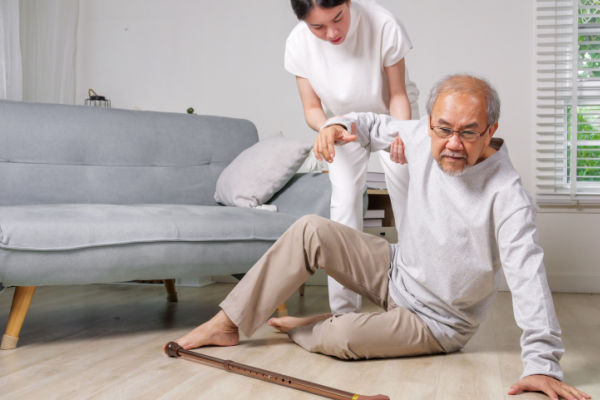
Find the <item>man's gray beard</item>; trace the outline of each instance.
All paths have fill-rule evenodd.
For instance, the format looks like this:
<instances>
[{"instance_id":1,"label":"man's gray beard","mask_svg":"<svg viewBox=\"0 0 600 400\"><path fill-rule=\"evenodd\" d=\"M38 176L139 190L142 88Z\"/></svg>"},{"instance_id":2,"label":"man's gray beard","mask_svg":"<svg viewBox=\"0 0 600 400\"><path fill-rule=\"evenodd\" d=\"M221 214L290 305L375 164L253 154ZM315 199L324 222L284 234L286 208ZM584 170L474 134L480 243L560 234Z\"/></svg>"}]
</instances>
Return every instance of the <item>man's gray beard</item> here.
<instances>
[{"instance_id":1,"label":"man's gray beard","mask_svg":"<svg viewBox=\"0 0 600 400\"><path fill-rule=\"evenodd\" d=\"M441 158L439 162L438 160L437 162L440 169L441 171L450 176L457 177L462 176L470 166L466 164L465 163L465 167L462 170L458 171L447 171L443 168L441 162Z\"/></svg>"}]
</instances>

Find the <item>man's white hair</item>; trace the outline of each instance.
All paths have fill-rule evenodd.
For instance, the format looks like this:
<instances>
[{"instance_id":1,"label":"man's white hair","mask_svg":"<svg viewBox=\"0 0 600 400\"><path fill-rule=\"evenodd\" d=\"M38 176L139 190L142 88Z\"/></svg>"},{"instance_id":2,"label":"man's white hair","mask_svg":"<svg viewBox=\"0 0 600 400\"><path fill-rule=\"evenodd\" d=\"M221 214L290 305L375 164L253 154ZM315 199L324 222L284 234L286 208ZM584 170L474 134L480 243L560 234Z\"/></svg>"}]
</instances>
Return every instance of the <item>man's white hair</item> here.
<instances>
[{"instance_id":1,"label":"man's white hair","mask_svg":"<svg viewBox=\"0 0 600 400\"><path fill-rule=\"evenodd\" d=\"M431 90L427 101L426 110L431 117L434 104L440 95L448 92L455 93L465 93L482 95L486 99L487 111L487 122L490 126L498 122L500 115L500 100L497 92L493 87L486 79L472 75L466 74L453 74L445 77L436 83Z\"/></svg>"}]
</instances>

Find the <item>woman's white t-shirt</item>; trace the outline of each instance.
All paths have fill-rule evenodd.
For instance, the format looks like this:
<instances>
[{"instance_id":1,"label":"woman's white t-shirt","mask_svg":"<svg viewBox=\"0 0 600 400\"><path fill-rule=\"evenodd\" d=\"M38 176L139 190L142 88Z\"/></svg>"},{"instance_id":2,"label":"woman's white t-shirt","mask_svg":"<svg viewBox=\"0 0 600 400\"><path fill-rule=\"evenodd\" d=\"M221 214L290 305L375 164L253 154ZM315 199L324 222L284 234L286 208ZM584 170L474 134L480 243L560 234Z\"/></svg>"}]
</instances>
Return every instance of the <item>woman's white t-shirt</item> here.
<instances>
[{"instance_id":1,"label":"woman's white t-shirt","mask_svg":"<svg viewBox=\"0 0 600 400\"><path fill-rule=\"evenodd\" d=\"M350 7L350 27L344 43L336 46L327 41L317 38L309 29L305 22L298 23L287 38L285 54L285 69L292 74L307 79L327 110L332 114L339 115L355 111L382 113L389 113L389 90L384 68L398 63L412 47L408 34L398 20L388 11L372 0L352 0ZM406 74L407 92L411 104L417 103L418 91L413 83L409 81Z\"/></svg>"}]
</instances>

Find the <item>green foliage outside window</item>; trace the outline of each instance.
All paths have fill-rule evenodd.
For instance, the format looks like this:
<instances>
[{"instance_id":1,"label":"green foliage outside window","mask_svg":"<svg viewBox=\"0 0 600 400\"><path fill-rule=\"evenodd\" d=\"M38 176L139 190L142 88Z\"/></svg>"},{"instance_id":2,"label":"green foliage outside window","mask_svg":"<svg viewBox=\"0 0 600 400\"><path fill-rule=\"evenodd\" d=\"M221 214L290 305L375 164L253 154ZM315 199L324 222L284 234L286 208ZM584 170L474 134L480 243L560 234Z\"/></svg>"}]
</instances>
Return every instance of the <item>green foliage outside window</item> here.
<instances>
[{"instance_id":1,"label":"green foliage outside window","mask_svg":"<svg viewBox=\"0 0 600 400\"><path fill-rule=\"evenodd\" d=\"M579 17L579 63L578 78L580 87L588 85L600 93L600 0L580 0ZM577 180L584 182L600 182L600 96L597 96L597 104L589 101L589 97L577 107L577 120L578 124L577 141ZM568 119L567 139L569 144L567 148L567 177L570 173L571 151L570 147L571 135L571 107L567 107Z\"/></svg>"},{"instance_id":2,"label":"green foliage outside window","mask_svg":"<svg viewBox=\"0 0 600 400\"><path fill-rule=\"evenodd\" d=\"M600 106L580 106L578 109L578 136L577 157L577 180L581 181L600 182ZM569 144L567 158L567 172L570 173L571 153ZM568 141L572 139L569 125L568 136ZM589 114L593 112L596 114Z\"/></svg>"}]
</instances>

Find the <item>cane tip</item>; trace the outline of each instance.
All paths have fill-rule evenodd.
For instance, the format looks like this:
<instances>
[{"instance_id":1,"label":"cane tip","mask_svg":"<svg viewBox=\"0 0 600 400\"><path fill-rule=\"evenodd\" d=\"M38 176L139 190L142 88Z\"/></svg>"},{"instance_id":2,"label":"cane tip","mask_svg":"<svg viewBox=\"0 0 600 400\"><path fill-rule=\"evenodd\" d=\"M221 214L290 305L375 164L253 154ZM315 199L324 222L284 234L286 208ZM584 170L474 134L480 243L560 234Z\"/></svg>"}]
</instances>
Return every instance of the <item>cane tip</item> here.
<instances>
[{"instance_id":1,"label":"cane tip","mask_svg":"<svg viewBox=\"0 0 600 400\"><path fill-rule=\"evenodd\" d=\"M172 341L170 342L169 342L164 346L164 350L166 354L170 357L179 357L179 350L183 348L177 343Z\"/></svg>"},{"instance_id":2,"label":"cane tip","mask_svg":"<svg viewBox=\"0 0 600 400\"><path fill-rule=\"evenodd\" d=\"M368 396L360 395L358 398L358 400L390 400L390 397L385 395L380 394L378 395L372 396Z\"/></svg>"}]
</instances>

